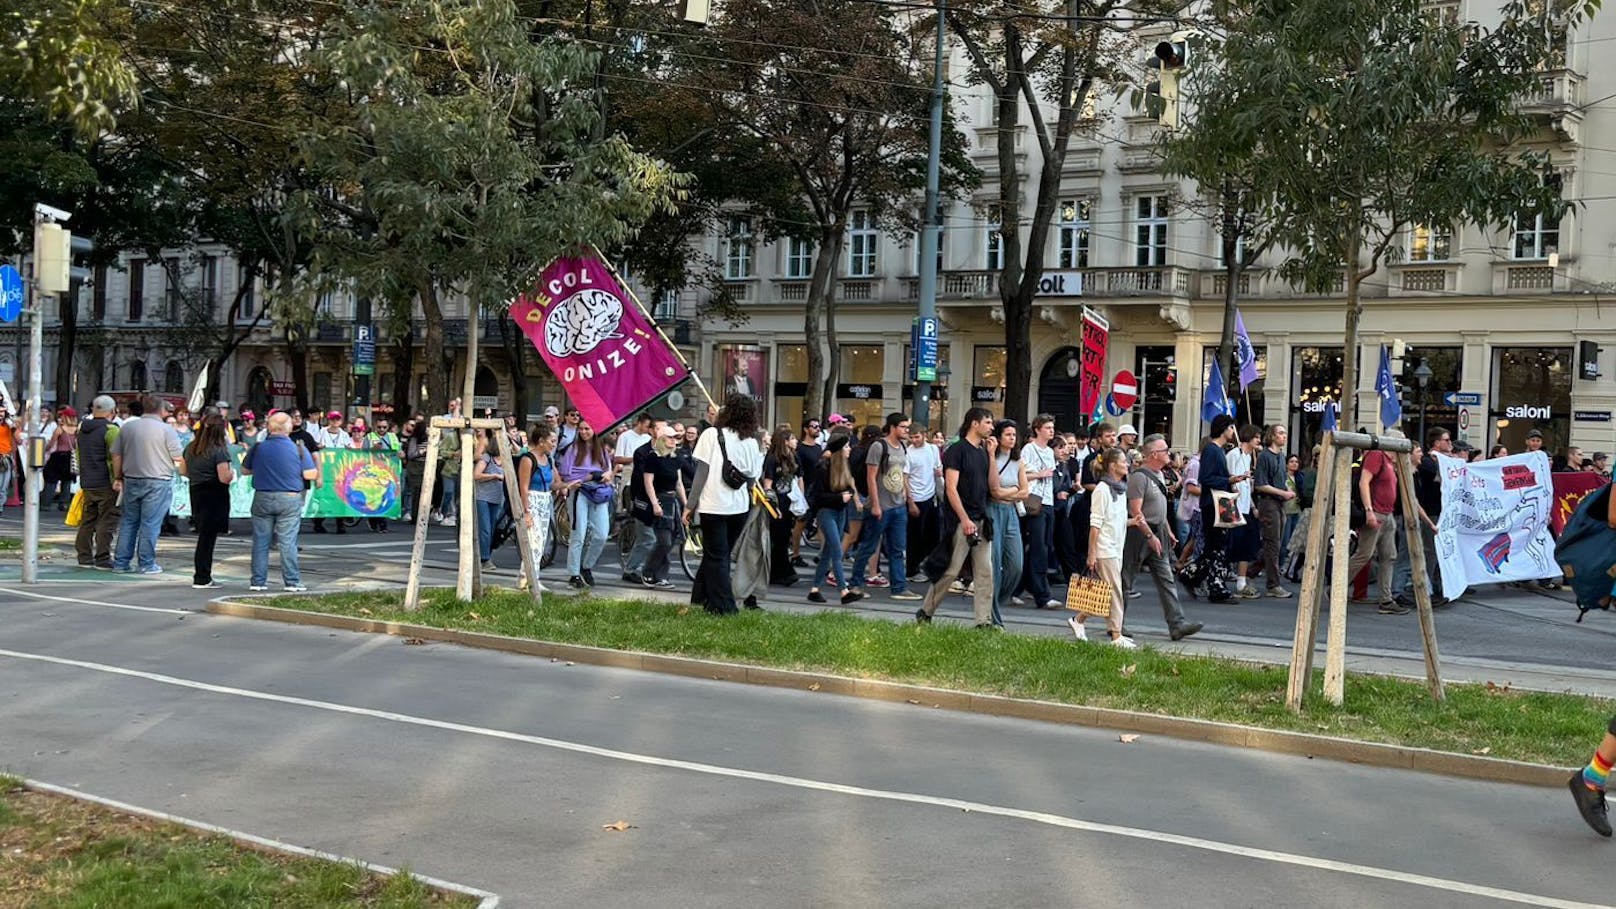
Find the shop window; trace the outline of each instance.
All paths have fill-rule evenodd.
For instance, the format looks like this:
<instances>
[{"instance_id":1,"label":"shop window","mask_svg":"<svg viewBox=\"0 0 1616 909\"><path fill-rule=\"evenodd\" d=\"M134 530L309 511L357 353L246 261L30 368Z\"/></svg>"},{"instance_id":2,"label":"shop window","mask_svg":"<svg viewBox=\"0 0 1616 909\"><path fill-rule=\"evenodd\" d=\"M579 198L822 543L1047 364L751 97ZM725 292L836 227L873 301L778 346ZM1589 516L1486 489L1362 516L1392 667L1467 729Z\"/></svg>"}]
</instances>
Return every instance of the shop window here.
<instances>
[{"instance_id":1,"label":"shop window","mask_svg":"<svg viewBox=\"0 0 1616 909\"><path fill-rule=\"evenodd\" d=\"M1494 348L1489 415L1493 423L1487 445L1504 444L1512 454L1524 451L1527 433L1536 428L1544 434L1543 449L1551 454L1563 450L1569 439L1572 377L1574 365L1573 349L1569 347Z\"/></svg>"},{"instance_id":2,"label":"shop window","mask_svg":"<svg viewBox=\"0 0 1616 909\"><path fill-rule=\"evenodd\" d=\"M1463 436L1458 427L1458 408L1444 402L1446 393L1463 391L1462 363L1464 350L1462 346L1424 347L1410 347L1406 349L1399 383L1403 391L1404 408L1401 429L1410 438L1424 444L1420 418L1423 412L1425 429L1437 426L1445 427L1456 440ZM1422 393L1417 374L1422 361L1431 373Z\"/></svg>"},{"instance_id":3,"label":"shop window","mask_svg":"<svg viewBox=\"0 0 1616 909\"><path fill-rule=\"evenodd\" d=\"M1320 441L1322 417L1327 403L1340 404L1344 362L1342 346L1291 348L1292 398L1290 428L1290 450L1309 455L1303 461L1310 460L1311 449Z\"/></svg>"},{"instance_id":4,"label":"shop window","mask_svg":"<svg viewBox=\"0 0 1616 909\"><path fill-rule=\"evenodd\" d=\"M840 350L840 366L838 374L836 411L853 418L856 424L880 423L885 416L884 389L881 383L884 372L884 348L879 345L843 345Z\"/></svg>"},{"instance_id":5,"label":"shop window","mask_svg":"<svg viewBox=\"0 0 1616 909\"><path fill-rule=\"evenodd\" d=\"M773 410L776 421L791 423L795 429L803 422L803 410L807 389L808 369L806 345L793 345L780 345L775 348L778 360L774 386Z\"/></svg>"},{"instance_id":6,"label":"shop window","mask_svg":"<svg viewBox=\"0 0 1616 909\"><path fill-rule=\"evenodd\" d=\"M977 346L973 352L973 374L969 406L986 408L998 418L1004 415L1004 395L1006 384L1007 350L1002 346Z\"/></svg>"}]
</instances>

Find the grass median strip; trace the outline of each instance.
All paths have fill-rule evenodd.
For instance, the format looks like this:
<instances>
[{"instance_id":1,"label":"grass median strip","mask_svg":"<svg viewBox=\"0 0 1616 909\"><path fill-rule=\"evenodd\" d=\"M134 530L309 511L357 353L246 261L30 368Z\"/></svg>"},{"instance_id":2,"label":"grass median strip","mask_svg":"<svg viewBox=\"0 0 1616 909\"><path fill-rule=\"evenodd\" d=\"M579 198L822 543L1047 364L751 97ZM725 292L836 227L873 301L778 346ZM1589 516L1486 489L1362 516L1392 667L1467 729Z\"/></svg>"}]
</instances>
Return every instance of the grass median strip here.
<instances>
[{"instance_id":1,"label":"grass median strip","mask_svg":"<svg viewBox=\"0 0 1616 909\"><path fill-rule=\"evenodd\" d=\"M479 901L468 896L438 892L409 875L381 876L354 865L261 852L230 840L54 794L26 790L17 782L0 776L0 906L27 909L160 906L247 909L281 907L321 907L325 909L472 909Z\"/></svg>"},{"instance_id":2,"label":"grass median strip","mask_svg":"<svg viewBox=\"0 0 1616 909\"><path fill-rule=\"evenodd\" d=\"M833 611L808 616L760 611L720 619L679 604L588 598L551 598L538 608L526 594L496 589L472 604L457 603L452 590L425 591L420 611L404 612L401 593L373 592L273 598L268 603L279 607L597 647L694 657L924 685L954 690L1212 720L1468 754L1570 766L1579 765L1616 708L1612 701L1575 695L1514 691L1502 686L1448 685L1446 703L1432 703L1422 683L1369 675L1348 675L1345 706L1335 707L1311 694L1302 716L1284 709L1285 668L1218 658L1173 655L1146 648L1133 652L1057 638L988 633L941 621L931 626L900 624Z\"/></svg>"}]
</instances>

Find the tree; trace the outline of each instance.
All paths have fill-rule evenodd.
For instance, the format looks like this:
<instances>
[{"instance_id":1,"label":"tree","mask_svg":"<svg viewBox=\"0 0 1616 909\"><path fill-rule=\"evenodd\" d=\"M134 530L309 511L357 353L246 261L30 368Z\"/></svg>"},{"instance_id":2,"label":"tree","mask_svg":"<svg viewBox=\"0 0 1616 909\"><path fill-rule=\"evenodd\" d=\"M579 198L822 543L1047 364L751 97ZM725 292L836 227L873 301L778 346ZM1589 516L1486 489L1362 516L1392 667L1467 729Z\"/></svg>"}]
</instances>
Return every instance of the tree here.
<instances>
[{"instance_id":1,"label":"tree","mask_svg":"<svg viewBox=\"0 0 1616 909\"><path fill-rule=\"evenodd\" d=\"M837 282L850 220L856 208L892 227L915 223L919 192L923 189L929 125L930 58L924 38L910 35L891 8L877 3L820 4L814 0L735 0L695 46L676 80L688 96L708 106L719 129L737 133L727 140L735 150L748 149L765 173L771 169L790 173L789 199L773 199L769 207L748 209L763 215L762 236L783 235L813 242L815 254L803 313L809 377L803 418L821 414L833 396L840 355L835 324ZM949 129L945 168L951 188L971 183L975 173L962 152L957 131Z\"/></svg>"},{"instance_id":2,"label":"tree","mask_svg":"<svg viewBox=\"0 0 1616 909\"><path fill-rule=\"evenodd\" d=\"M406 0L383 8L365 7L316 58L345 93L341 104L301 125L298 148L317 181L294 195L299 228L315 245L319 282L338 282L394 308L418 299L425 317L429 407L442 407L449 395L443 349L442 299L451 293L468 300L472 331L481 311L500 311L534 281L539 270L555 255L589 244L605 247L623 241L656 210L668 208L680 193L683 180L664 165L634 150L621 138L596 135L600 113L588 88L596 56L577 42L550 37L533 40L509 0Z\"/></svg>"},{"instance_id":3,"label":"tree","mask_svg":"<svg viewBox=\"0 0 1616 909\"><path fill-rule=\"evenodd\" d=\"M1565 207L1548 153L1526 147L1539 127L1519 103L1539 86L1544 70L1554 67L1556 34L1595 11L1598 0L1567 0L1547 8L1535 0L1509 0L1495 28L1446 20L1414 0L1263 0L1232 6L1228 35L1207 40L1204 61L1190 84L1192 119L1165 147L1169 166L1181 173L1214 171L1220 161L1241 161L1252 186L1273 199L1274 235L1288 255L1281 270L1308 292L1346 291L1342 426L1356 426L1357 335L1361 314L1360 287L1398 252L1400 240L1413 225L1504 225L1525 211L1557 216Z\"/></svg>"},{"instance_id":4,"label":"tree","mask_svg":"<svg viewBox=\"0 0 1616 909\"><path fill-rule=\"evenodd\" d=\"M1172 21L1185 4L1176 0L1102 0L1090 4L1079 0L1033 0L1012 5L998 0L964 0L949 5L950 28L969 53L971 78L987 86L994 96L997 158L997 220L1002 226L998 289L1004 315L1007 354L1005 416L1024 421L1029 413L1032 372L1031 338L1033 303L1046 266L1045 253L1059 203L1063 170L1073 136L1085 123L1096 84L1125 84L1138 47L1129 34L1141 24ZM1038 153L1037 164L1021 164L1017 138L1025 120ZM1023 201L1024 183L1034 167L1033 210L1028 214Z\"/></svg>"},{"instance_id":5,"label":"tree","mask_svg":"<svg viewBox=\"0 0 1616 909\"><path fill-rule=\"evenodd\" d=\"M135 74L124 58L119 34L129 19L129 8L116 0L11 0L0 14L0 37L7 52L0 57L0 97L38 102L49 117L69 124L86 139L113 128L118 108L136 101Z\"/></svg>"}]
</instances>

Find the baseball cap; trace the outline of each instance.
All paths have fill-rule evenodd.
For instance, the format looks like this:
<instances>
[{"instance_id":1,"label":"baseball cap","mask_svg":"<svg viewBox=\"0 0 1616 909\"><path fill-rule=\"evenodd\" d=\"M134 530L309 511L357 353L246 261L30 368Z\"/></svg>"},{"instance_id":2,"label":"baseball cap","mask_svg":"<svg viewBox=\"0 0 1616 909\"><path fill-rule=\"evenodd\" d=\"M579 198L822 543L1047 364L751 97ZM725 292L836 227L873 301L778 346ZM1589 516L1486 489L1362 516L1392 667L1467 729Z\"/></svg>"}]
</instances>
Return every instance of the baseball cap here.
<instances>
[{"instance_id":1,"label":"baseball cap","mask_svg":"<svg viewBox=\"0 0 1616 909\"><path fill-rule=\"evenodd\" d=\"M1466 440L1461 439L1453 442L1453 451L1463 453L1473 451L1474 447Z\"/></svg>"},{"instance_id":2,"label":"baseball cap","mask_svg":"<svg viewBox=\"0 0 1616 909\"><path fill-rule=\"evenodd\" d=\"M222 400L215 403L215 406L221 410L221 411L230 409L230 406L227 402Z\"/></svg>"},{"instance_id":3,"label":"baseball cap","mask_svg":"<svg viewBox=\"0 0 1616 909\"><path fill-rule=\"evenodd\" d=\"M1537 429L1532 429L1527 433L1526 438L1531 439L1533 438L1542 439L1543 435L1541 431Z\"/></svg>"},{"instance_id":4,"label":"baseball cap","mask_svg":"<svg viewBox=\"0 0 1616 909\"><path fill-rule=\"evenodd\" d=\"M339 411L334 410L327 413L326 416L327 419L341 419L343 414Z\"/></svg>"},{"instance_id":5,"label":"baseball cap","mask_svg":"<svg viewBox=\"0 0 1616 909\"><path fill-rule=\"evenodd\" d=\"M851 422L847 417L837 413L831 413L827 418L826 422L831 425L836 425Z\"/></svg>"},{"instance_id":6,"label":"baseball cap","mask_svg":"<svg viewBox=\"0 0 1616 909\"><path fill-rule=\"evenodd\" d=\"M1118 431L1118 436L1127 435L1131 435L1138 436L1139 434L1136 428L1131 424L1124 424Z\"/></svg>"},{"instance_id":7,"label":"baseball cap","mask_svg":"<svg viewBox=\"0 0 1616 909\"><path fill-rule=\"evenodd\" d=\"M546 407L543 412L545 416L551 416L549 417L560 416L560 409L554 405L551 405Z\"/></svg>"},{"instance_id":8,"label":"baseball cap","mask_svg":"<svg viewBox=\"0 0 1616 909\"><path fill-rule=\"evenodd\" d=\"M251 410L245 410L241 412L241 417L245 420L250 421L256 418L256 414Z\"/></svg>"}]
</instances>

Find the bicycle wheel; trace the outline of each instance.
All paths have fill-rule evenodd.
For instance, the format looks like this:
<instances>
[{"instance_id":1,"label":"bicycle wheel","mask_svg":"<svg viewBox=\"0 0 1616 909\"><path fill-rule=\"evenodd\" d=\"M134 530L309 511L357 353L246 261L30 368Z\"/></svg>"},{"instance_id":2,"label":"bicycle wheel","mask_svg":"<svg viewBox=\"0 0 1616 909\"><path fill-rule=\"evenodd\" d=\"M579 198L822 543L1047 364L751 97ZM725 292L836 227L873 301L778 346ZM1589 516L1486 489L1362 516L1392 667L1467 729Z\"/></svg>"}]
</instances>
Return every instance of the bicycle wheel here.
<instances>
[{"instance_id":1,"label":"bicycle wheel","mask_svg":"<svg viewBox=\"0 0 1616 909\"><path fill-rule=\"evenodd\" d=\"M643 531L639 521L630 516L624 515L619 520L618 526L613 534L617 549L617 556L619 567L623 572L627 571L631 554L638 540L638 533Z\"/></svg>"},{"instance_id":2,"label":"bicycle wheel","mask_svg":"<svg viewBox=\"0 0 1616 909\"><path fill-rule=\"evenodd\" d=\"M682 523L676 533L676 541L682 571L688 580L694 581L700 566L702 554L699 526L684 527Z\"/></svg>"},{"instance_id":3,"label":"bicycle wheel","mask_svg":"<svg viewBox=\"0 0 1616 909\"><path fill-rule=\"evenodd\" d=\"M564 532L560 524L552 517L550 529L543 552L539 554L541 568L548 568L553 564L558 554L563 551L567 541L564 537Z\"/></svg>"}]
</instances>

